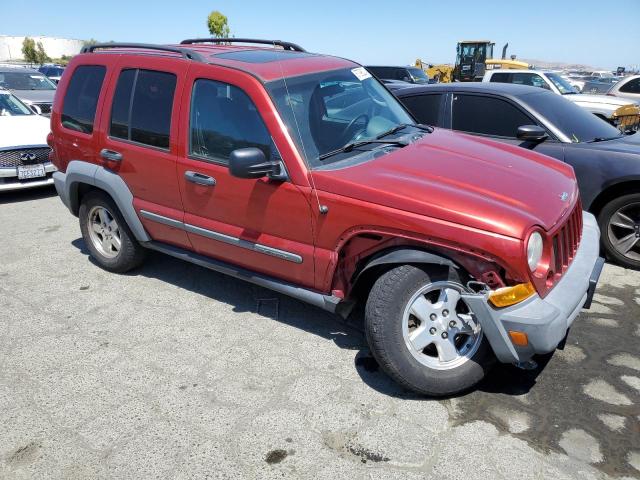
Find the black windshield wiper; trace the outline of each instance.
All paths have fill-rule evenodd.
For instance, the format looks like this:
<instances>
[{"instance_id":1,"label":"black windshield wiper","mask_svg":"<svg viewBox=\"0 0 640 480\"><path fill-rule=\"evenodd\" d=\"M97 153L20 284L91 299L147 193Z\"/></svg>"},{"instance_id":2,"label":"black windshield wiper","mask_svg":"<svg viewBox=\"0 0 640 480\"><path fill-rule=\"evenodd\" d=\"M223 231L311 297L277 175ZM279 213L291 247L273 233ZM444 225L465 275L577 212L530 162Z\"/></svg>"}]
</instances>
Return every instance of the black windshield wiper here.
<instances>
[{"instance_id":1,"label":"black windshield wiper","mask_svg":"<svg viewBox=\"0 0 640 480\"><path fill-rule=\"evenodd\" d=\"M342 147L323 154L317 158L321 161L336 154L349 152L358 147L369 144L375 144L375 143L396 145L403 147L408 145L408 143L402 141L396 140L383 140L377 139L373 140L365 140L356 142L352 142L347 144Z\"/></svg>"},{"instance_id":2,"label":"black windshield wiper","mask_svg":"<svg viewBox=\"0 0 640 480\"><path fill-rule=\"evenodd\" d=\"M613 137L597 137L587 143L595 143L612 140L617 139L623 137L622 133L621 135L620 135Z\"/></svg>"},{"instance_id":3,"label":"black windshield wiper","mask_svg":"<svg viewBox=\"0 0 640 480\"><path fill-rule=\"evenodd\" d=\"M433 127L427 125L419 124L410 124L404 123L406 124L401 124L397 125L390 129L380 134L375 138L380 139L386 136L391 135L407 127L414 127L421 130L431 133L433 132Z\"/></svg>"}]
</instances>

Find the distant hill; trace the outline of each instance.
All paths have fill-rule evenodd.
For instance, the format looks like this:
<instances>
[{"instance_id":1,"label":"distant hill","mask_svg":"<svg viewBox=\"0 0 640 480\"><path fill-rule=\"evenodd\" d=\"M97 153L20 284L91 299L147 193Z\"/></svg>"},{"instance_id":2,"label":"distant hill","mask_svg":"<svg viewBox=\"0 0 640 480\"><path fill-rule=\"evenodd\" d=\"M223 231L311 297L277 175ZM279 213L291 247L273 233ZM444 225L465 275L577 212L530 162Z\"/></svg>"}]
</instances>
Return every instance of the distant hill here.
<instances>
[{"instance_id":1,"label":"distant hill","mask_svg":"<svg viewBox=\"0 0 640 480\"><path fill-rule=\"evenodd\" d=\"M528 63L540 69L575 70L594 71L603 69L584 64L580 64L557 62L541 60L533 59L517 59Z\"/></svg>"}]
</instances>

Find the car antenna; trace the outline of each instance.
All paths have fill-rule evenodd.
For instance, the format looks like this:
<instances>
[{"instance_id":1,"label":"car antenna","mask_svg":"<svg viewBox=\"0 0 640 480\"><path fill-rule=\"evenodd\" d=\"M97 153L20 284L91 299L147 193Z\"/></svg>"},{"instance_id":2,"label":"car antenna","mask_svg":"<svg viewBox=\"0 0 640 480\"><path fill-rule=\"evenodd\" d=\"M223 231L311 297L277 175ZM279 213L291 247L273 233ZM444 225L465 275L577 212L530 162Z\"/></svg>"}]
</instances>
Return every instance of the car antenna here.
<instances>
[{"instance_id":1,"label":"car antenna","mask_svg":"<svg viewBox=\"0 0 640 480\"><path fill-rule=\"evenodd\" d=\"M313 172L308 160L307 154L304 141L302 137L300 128L295 111L291 105L290 101L290 93L288 89L283 67L280 59L277 59L286 93L287 97L287 103L291 109L298 136L299 137L303 152L303 160L308 170L312 189L318 206L319 213L323 215L329 212L328 206L321 204L319 198L313 176ZM272 43L275 50L276 48L276 43Z\"/></svg>"}]
</instances>

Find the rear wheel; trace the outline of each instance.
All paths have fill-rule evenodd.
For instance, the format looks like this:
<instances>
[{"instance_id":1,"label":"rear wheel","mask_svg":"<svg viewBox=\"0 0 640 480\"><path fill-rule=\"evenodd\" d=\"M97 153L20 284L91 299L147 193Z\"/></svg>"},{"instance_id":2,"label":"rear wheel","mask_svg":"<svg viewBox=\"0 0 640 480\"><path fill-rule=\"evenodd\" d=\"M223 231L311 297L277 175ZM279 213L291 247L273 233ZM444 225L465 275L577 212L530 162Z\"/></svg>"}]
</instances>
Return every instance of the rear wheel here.
<instances>
[{"instance_id":1,"label":"rear wheel","mask_svg":"<svg viewBox=\"0 0 640 480\"><path fill-rule=\"evenodd\" d=\"M136 241L114 202L109 196L101 192L90 192L83 199L79 209L79 217L81 230L85 244L96 262L103 268L112 272L123 273L141 265L145 256L145 249Z\"/></svg>"},{"instance_id":2,"label":"rear wheel","mask_svg":"<svg viewBox=\"0 0 640 480\"><path fill-rule=\"evenodd\" d=\"M435 396L456 394L472 387L482 380L495 359L493 353L472 311L460 295L465 291L454 272L441 270L428 272L410 265L402 265L387 272L378 279L371 290L367 303L365 317L367 339L373 354L385 372L403 386L419 393Z\"/></svg>"},{"instance_id":3,"label":"rear wheel","mask_svg":"<svg viewBox=\"0 0 640 480\"><path fill-rule=\"evenodd\" d=\"M628 268L640 269L640 193L636 193L618 197L605 205L599 215L598 219L601 232L601 240L607 257Z\"/></svg>"}]
</instances>

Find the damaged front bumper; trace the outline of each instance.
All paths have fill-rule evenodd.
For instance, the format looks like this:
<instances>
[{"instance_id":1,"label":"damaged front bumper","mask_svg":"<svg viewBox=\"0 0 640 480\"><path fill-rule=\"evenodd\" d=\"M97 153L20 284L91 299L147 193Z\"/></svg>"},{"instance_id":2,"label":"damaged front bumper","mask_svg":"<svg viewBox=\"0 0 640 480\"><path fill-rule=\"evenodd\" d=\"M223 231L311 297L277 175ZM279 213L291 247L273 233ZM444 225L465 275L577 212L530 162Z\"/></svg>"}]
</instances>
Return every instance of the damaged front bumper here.
<instances>
[{"instance_id":1,"label":"damaged front bumper","mask_svg":"<svg viewBox=\"0 0 640 480\"><path fill-rule=\"evenodd\" d=\"M497 309L491 306L488 301L489 291L478 294L463 294L463 298L475 314L498 360L504 363L519 363L529 361L533 355L551 352L564 340L570 327L582 308L589 308L604 261L599 255L600 232L595 217L589 213L583 211L583 232L581 241L572 263L562 277L544 299L535 294L522 302L509 307ZM509 331L523 332L527 335L528 344L524 346L514 345L509 336Z\"/></svg>"}]
</instances>

